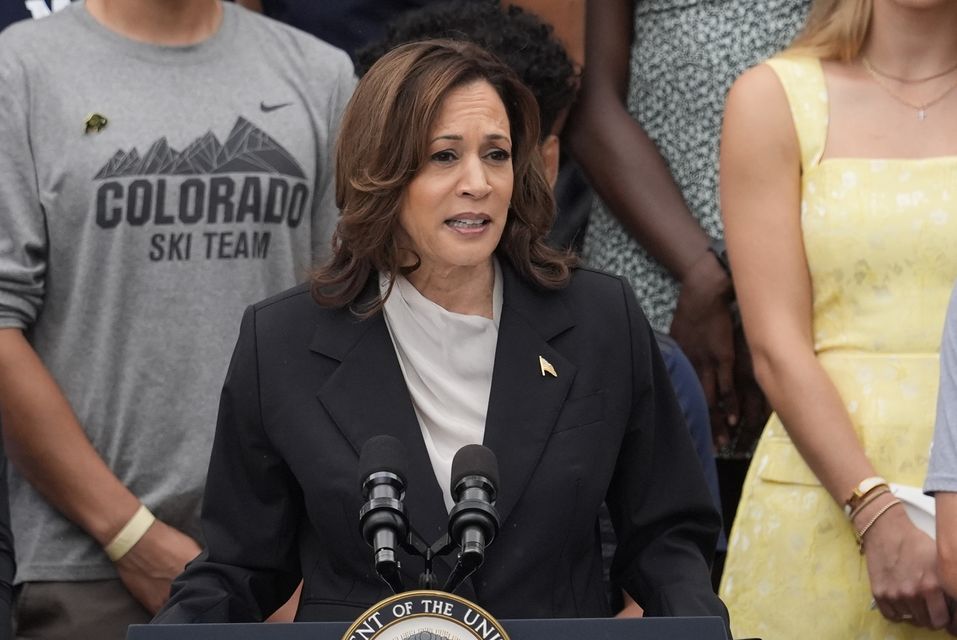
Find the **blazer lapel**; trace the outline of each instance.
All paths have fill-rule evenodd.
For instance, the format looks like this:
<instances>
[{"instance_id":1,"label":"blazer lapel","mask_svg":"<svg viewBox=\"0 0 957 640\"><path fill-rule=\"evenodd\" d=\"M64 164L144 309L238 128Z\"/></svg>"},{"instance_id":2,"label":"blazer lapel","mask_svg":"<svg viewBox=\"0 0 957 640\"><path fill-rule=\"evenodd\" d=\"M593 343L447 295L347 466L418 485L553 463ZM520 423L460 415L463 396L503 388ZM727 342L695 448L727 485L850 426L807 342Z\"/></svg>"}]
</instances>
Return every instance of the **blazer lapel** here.
<instances>
[{"instance_id":1,"label":"blazer lapel","mask_svg":"<svg viewBox=\"0 0 957 640\"><path fill-rule=\"evenodd\" d=\"M550 345L548 341L574 326L573 321L559 295L536 290L527 285L503 258L501 262L503 277L503 304L484 439L484 444L494 451L499 463L500 484L496 506L503 524L521 496L549 438L577 371L576 366ZM542 371L541 357L552 366L556 375Z\"/></svg>"},{"instance_id":2,"label":"blazer lapel","mask_svg":"<svg viewBox=\"0 0 957 640\"><path fill-rule=\"evenodd\" d=\"M310 347L312 351L337 360L340 364L318 391L319 400L358 455L366 441L373 436L385 434L394 436L404 443L408 454L407 490L404 502L411 525L429 545L446 533L448 517L440 488L436 480L407 387L382 313L361 321L344 310L335 324L322 325L315 333ZM406 556L402 564L408 573L417 576L422 566L422 561Z\"/></svg>"},{"instance_id":3,"label":"blazer lapel","mask_svg":"<svg viewBox=\"0 0 957 640\"><path fill-rule=\"evenodd\" d=\"M503 304L483 443L495 452L499 463L500 483L496 506L503 524L517 503L545 447L578 368L550 345L548 341L571 328L574 323L559 296L534 289L524 282L503 257ZM341 363L317 392L320 401L358 455L364 443L374 435L392 434L405 444L409 455L408 484L405 504L411 525L430 544L446 533L448 517L444 503L385 321L381 313L360 322L344 310L335 322L318 328L309 348ZM402 562L408 573L417 573L422 561L405 556ZM454 557L437 559L437 572L447 574ZM470 579L457 592L465 597L475 597ZM541 357L551 365L557 375L542 372ZM372 280L365 295L375 294Z\"/></svg>"}]
</instances>

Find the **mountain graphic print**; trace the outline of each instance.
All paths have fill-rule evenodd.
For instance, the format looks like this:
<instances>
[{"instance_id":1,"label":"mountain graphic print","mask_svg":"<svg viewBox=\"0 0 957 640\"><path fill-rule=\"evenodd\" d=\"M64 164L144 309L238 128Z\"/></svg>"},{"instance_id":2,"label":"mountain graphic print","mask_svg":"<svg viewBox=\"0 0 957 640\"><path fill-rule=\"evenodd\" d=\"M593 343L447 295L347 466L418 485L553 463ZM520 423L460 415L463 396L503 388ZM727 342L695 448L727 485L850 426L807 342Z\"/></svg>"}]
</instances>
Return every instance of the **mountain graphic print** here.
<instances>
[{"instance_id":1,"label":"mountain graphic print","mask_svg":"<svg viewBox=\"0 0 957 640\"><path fill-rule=\"evenodd\" d=\"M170 147L166 138L162 137L154 142L142 157L136 147L129 151L118 150L93 178L98 180L110 178L155 175L200 175L238 173L260 173L284 175L305 180L305 173L296 159L271 137L243 117L238 117L224 144L210 131L193 141L181 152Z\"/></svg>"}]
</instances>

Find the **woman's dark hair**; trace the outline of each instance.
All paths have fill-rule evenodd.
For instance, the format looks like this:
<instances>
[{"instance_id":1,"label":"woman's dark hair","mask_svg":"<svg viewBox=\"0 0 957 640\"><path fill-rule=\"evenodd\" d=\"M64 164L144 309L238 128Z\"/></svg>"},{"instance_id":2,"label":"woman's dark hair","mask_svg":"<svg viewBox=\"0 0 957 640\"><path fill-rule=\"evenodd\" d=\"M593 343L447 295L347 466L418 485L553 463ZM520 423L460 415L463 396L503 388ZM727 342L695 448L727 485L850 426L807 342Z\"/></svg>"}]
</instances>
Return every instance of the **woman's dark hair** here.
<instances>
[{"instance_id":1,"label":"woman's dark hair","mask_svg":"<svg viewBox=\"0 0 957 640\"><path fill-rule=\"evenodd\" d=\"M497 0L449 0L406 12L389 25L385 37L357 51L355 55L355 71L361 78L374 62L398 45L421 40L441 38L469 41L481 47L509 66L533 93L538 103L541 122L540 141L557 130L556 124L570 108L577 91L579 77L562 44L556 39L552 26L514 4L503 8Z\"/></svg>"},{"instance_id":2,"label":"woman's dark hair","mask_svg":"<svg viewBox=\"0 0 957 640\"><path fill-rule=\"evenodd\" d=\"M514 184L507 221L497 250L525 280L541 288L556 289L567 284L575 257L547 246L543 240L554 218L555 204L537 149L539 134L538 110L534 97L508 67L474 44L449 40L431 40L399 46L376 62L360 81L344 115L336 148L336 202L342 213L333 241L333 257L313 275L312 294L318 303L330 307L353 306L353 311L362 316L374 315L384 304L380 295L359 309L355 305L373 272L390 274L389 291L399 273L408 273L417 267L404 267L395 234L404 190L427 158L429 133L446 97L452 90L475 81L487 81L497 92L506 109L511 131Z\"/></svg>"}]
</instances>

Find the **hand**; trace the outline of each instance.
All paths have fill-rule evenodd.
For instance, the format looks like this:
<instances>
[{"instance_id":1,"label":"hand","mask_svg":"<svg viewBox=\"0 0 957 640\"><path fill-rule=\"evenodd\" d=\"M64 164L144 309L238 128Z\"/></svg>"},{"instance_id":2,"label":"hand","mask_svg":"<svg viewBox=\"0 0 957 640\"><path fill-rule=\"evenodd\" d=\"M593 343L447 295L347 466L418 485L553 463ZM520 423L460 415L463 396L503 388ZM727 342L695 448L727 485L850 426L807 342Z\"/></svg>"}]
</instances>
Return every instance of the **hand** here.
<instances>
[{"instance_id":1,"label":"hand","mask_svg":"<svg viewBox=\"0 0 957 640\"><path fill-rule=\"evenodd\" d=\"M156 614L169 597L171 581L182 572L186 564L199 554L200 548L196 541L174 528L157 519L144 535L116 565L121 580L133 596L152 614Z\"/></svg>"},{"instance_id":2,"label":"hand","mask_svg":"<svg viewBox=\"0 0 957 640\"><path fill-rule=\"evenodd\" d=\"M624 606L615 616L617 618L622 618L643 617L643 610L641 606L637 604L631 596L623 590L622 591Z\"/></svg>"},{"instance_id":3,"label":"hand","mask_svg":"<svg viewBox=\"0 0 957 640\"><path fill-rule=\"evenodd\" d=\"M710 411L714 441L720 449L730 441L728 429L737 425L739 417L738 400L734 385L733 367L735 358L732 319L729 304L731 281L709 250L696 261L687 272L682 282L676 310L670 329L671 336L677 341L695 369L703 387Z\"/></svg>"},{"instance_id":4,"label":"hand","mask_svg":"<svg viewBox=\"0 0 957 640\"><path fill-rule=\"evenodd\" d=\"M761 434L771 412L771 408L754 375L751 356L742 325L736 321L733 335L735 352L734 361L734 387L738 398L739 414L737 427L732 441L734 453L750 454Z\"/></svg>"},{"instance_id":5,"label":"hand","mask_svg":"<svg viewBox=\"0 0 957 640\"><path fill-rule=\"evenodd\" d=\"M936 550L934 541L911 523L902 505L892 507L880 517L866 533L864 547L871 587L877 605L884 617L893 622L906 622L915 626L936 629L953 626L945 597L937 575L936 564ZM887 505L892 498L877 501L856 517L854 526L859 527L870 520L877 511Z\"/></svg>"},{"instance_id":6,"label":"hand","mask_svg":"<svg viewBox=\"0 0 957 640\"><path fill-rule=\"evenodd\" d=\"M288 601L267 618L266 622L273 623L294 622L298 608L302 592L303 584L301 581L297 588Z\"/></svg>"}]
</instances>

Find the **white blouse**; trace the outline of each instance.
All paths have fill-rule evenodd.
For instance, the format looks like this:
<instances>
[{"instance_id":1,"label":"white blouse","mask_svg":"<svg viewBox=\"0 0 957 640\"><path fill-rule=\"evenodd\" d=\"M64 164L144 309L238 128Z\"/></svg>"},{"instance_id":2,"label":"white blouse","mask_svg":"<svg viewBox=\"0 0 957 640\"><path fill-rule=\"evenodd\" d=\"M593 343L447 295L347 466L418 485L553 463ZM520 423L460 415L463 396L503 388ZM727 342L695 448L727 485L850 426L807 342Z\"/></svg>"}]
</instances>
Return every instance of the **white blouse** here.
<instances>
[{"instance_id":1,"label":"white blouse","mask_svg":"<svg viewBox=\"0 0 957 640\"><path fill-rule=\"evenodd\" d=\"M457 451L466 444L481 444L483 440L502 305L502 278L499 263L494 258L493 319L450 312L422 295L405 277L399 276L393 289L384 306L384 315L412 401L429 457L448 510L455 506L450 491L452 459ZM388 276L380 275L380 292L384 295L388 285Z\"/></svg>"}]
</instances>

